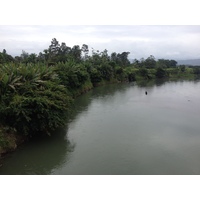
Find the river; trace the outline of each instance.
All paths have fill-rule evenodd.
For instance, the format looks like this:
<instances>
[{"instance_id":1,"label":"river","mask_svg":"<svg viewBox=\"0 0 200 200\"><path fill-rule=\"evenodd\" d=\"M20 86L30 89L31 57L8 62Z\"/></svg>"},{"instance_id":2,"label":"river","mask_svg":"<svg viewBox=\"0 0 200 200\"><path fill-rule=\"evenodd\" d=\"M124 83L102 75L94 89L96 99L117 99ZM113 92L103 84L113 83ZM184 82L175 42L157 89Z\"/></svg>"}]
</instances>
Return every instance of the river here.
<instances>
[{"instance_id":1,"label":"river","mask_svg":"<svg viewBox=\"0 0 200 200\"><path fill-rule=\"evenodd\" d=\"M66 127L55 132L52 136L34 140L22 145L14 152L7 155L3 161L3 165L0 169L0 174L25 174L88 175L157 175L200 174L200 81L151 81L149 82L117 84L102 86L94 89L76 99L73 113L71 115Z\"/></svg>"}]
</instances>

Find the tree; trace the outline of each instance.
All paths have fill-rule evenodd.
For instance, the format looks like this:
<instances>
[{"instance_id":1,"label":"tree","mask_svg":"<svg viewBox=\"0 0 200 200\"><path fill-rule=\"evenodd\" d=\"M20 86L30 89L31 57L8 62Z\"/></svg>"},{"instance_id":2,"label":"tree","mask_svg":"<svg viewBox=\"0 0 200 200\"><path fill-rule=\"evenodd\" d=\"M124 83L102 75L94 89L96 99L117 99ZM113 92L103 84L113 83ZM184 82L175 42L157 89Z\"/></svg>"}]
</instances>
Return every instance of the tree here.
<instances>
[{"instance_id":1,"label":"tree","mask_svg":"<svg viewBox=\"0 0 200 200\"><path fill-rule=\"evenodd\" d=\"M157 64L156 62L157 67L164 68L165 68L169 67L169 63L168 60L162 59L158 59Z\"/></svg>"},{"instance_id":2,"label":"tree","mask_svg":"<svg viewBox=\"0 0 200 200\"><path fill-rule=\"evenodd\" d=\"M105 62L101 64L97 69L100 71L102 79L108 80L108 82L111 78L113 74L113 70L112 66L110 66L107 62L106 64Z\"/></svg>"},{"instance_id":3,"label":"tree","mask_svg":"<svg viewBox=\"0 0 200 200\"><path fill-rule=\"evenodd\" d=\"M81 60L81 50L79 45L74 45L71 50L70 53L71 57L73 58L75 62L79 63Z\"/></svg>"},{"instance_id":4,"label":"tree","mask_svg":"<svg viewBox=\"0 0 200 200\"><path fill-rule=\"evenodd\" d=\"M140 70L138 71L139 75L144 76L142 77L148 78L148 70L146 68L142 67L138 69Z\"/></svg>"},{"instance_id":5,"label":"tree","mask_svg":"<svg viewBox=\"0 0 200 200\"><path fill-rule=\"evenodd\" d=\"M28 63L28 59L29 55L26 51L22 50L22 54L20 55L22 62L27 64Z\"/></svg>"},{"instance_id":6,"label":"tree","mask_svg":"<svg viewBox=\"0 0 200 200\"><path fill-rule=\"evenodd\" d=\"M7 54L5 49L3 49L2 53L5 55L6 54Z\"/></svg>"},{"instance_id":7,"label":"tree","mask_svg":"<svg viewBox=\"0 0 200 200\"><path fill-rule=\"evenodd\" d=\"M130 60L129 62L128 55L131 53L129 52L125 52L119 53L117 54L116 52L112 52L114 53L111 53L110 60L116 63L116 64L124 67L130 65Z\"/></svg>"},{"instance_id":8,"label":"tree","mask_svg":"<svg viewBox=\"0 0 200 200\"><path fill-rule=\"evenodd\" d=\"M1 54L1 51L0 54L0 64L2 64L12 62L14 61L14 59L11 55L7 54L6 50L4 48Z\"/></svg>"},{"instance_id":9,"label":"tree","mask_svg":"<svg viewBox=\"0 0 200 200\"><path fill-rule=\"evenodd\" d=\"M134 65L139 66L140 61L138 59L134 59L133 64L136 64Z\"/></svg>"},{"instance_id":10,"label":"tree","mask_svg":"<svg viewBox=\"0 0 200 200\"><path fill-rule=\"evenodd\" d=\"M102 79L100 71L99 72L96 68L92 68L90 72L90 78L93 85L95 85L102 80Z\"/></svg>"},{"instance_id":11,"label":"tree","mask_svg":"<svg viewBox=\"0 0 200 200\"><path fill-rule=\"evenodd\" d=\"M60 45L56 38L53 38L51 42L51 46L50 44L48 51L49 49L49 54L52 61L55 61L56 60L56 56L58 55L60 49Z\"/></svg>"},{"instance_id":12,"label":"tree","mask_svg":"<svg viewBox=\"0 0 200 200\"><path fill-rule=\"evenodd\" d=\"M28 62L30 63L34 63L34 65L37 61L37 55L35 53L31 53L28 58Z\"/></svg>"},{"instance_id":13,"label":"tree","mask_svg":"<svg viewBox=\"0 0 200 200\"><path fill-rule=\"evenodd\" d=\"M15 58L15 62L19 63L22 62L22 58L19 56L15 56L14 60Z\"/></svg>"},{"instance_id":14,"label":"tree","mask_svg":"<svg viewBox=\"0 0 200 200\"><path fill-rule=\"evenodd\" d=\"M158 67L165 68L176 67L177 63L175 60L160 59L158 59L157 63L156 63Z\"/></svg>"},{"instance_id":15,"label":"tree","mask_svg":"<svg viewBox=\"0 0 200 200\"><path fill-rule=\"evenodd\" d=\"M85 61L88 57L89 49L88 50L88 45L84 44L83 43L81 50L83 53L84 54L83 58Z\"/></svg>"},{"instance_id":16,"label":"tree","mask_svg":"<svg viewBox=\"0 0 200 200\"><path fill-rule=\"evenodd\" d=\"M152 55L151 55L145 60L144 64L146 68L155 68L156 64L155 57Z\"/></svg>"},{"instance_id":17,"label":"tree","mask_svg":"<svg viewBox=\"0 0 200 200\"><path fill-rule=\"evenodd\" d=\"M106 49L102 52L101 53L102 62L105 62L103 63L108 62L110 61L110 57L108 55L108 50Z\"/></svg>"},{"instance_id":18,"label":"tree","mask_svg":"<svg viewBox=\"0 0 200 200\"><path fill-rule=\"evenodd\" d=\"M112 52L111 55L110 59L112 59L110 60L114 62L117 63L118 58L117 57L117 53L116 52Z\"/></svg>"},{"instance_id":19,"label":"tree","mask_svg":"<svg viewBox=\"0 0 200 200\"><path fill-rule=\"evenodd\" d=\"M100 54L99 50L94 50L92 47L92 55L90 59L89 60L89 61L93 67L97 67L97 66L101 65L102 61L101 56L101 52Z\"/></svg>"},{"instance_id":20,"label":"tree","mask_svg":"<svg viewBox=\"0 0 200 200\"><path fill-rule=\"evenodd\" d=\"M26 51L22 50L21 58L24 60L28 58L29 55Z\"/></svg>"},{"instance_id":21,"label":"tree","mask_svg":"<svg viewBox=\"0 0 200 200\"><path fill-rule=\"evenodd\" d=\"M167 73L164 69L159 67L159 68L156 69L156 73L155 74L157 78L162 78L167 77Z\"/></svg>"},{"instance_id":22,"label":"tree","mask_svg":"<svg viewBox=\"0 0 200 200\"><path fill-rule=\"evenodd\" d=\"M37 61L42 62L44 63L45 61L45 55L41 52L38 54Z\"/></svg>"},{"instance_id":23,"label":"tree","mask_svg":"<svg viewBox=\"0 0 200 200\"><path fill-rule=\"evenodd\" d=\"M62 42L59 49L59 54L61 55L65 55L69 53L71 49L71 48L67 46L65 42Z\"/></svg>"},{"instance_id":24,"label":"tree","mask_svg":"<svg viewBox=\"0 0 200 200\"><path fill-rule=\"evenodd\" d=\"M174 60L170 60L170 67L176 67L177 63L178 62Z\"/></svg>"},{"instance_id":25,"label":"tree","mask_svg":"<svg viewBox=\"0 0 200 200\"><path fill-rule=\"evenodd\" d=\"M118 60L119 58L119 63L124 67L130 65L130 61L128 59L128 55L131 53L129 52L122 52L121 54L117 54Z\"/></svg>"},{"instance_id":26,"label":"tree","mask_svg":"<svg viewBox=\"0 0 200 200\"><path fill-rule=\"evenodd\" d=\"M49 61L50 59L50 54L49 49L45 49L43 50L44 54L43 53L45 60L45 61Z\"/></svg>"}]
</instances>

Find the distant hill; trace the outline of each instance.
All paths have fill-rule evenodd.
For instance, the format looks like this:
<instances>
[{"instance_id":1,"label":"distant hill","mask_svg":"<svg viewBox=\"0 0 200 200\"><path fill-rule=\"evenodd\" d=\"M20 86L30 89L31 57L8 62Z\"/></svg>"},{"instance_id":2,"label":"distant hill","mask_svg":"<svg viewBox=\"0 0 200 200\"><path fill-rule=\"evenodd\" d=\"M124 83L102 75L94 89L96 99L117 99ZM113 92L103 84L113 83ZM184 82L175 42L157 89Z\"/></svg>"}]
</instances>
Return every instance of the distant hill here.
<instances>
[{"instance_id":1,"label":"distant hill","mask_svg":"<svg viewBox=\"0 0 200 200\"><path fill-rule=\"evenodd\" d=\"M196 65L200 66L200 59L190 59L188 60L177 60L178 64L176 65L187 65L198 66Z\"/></svg>"}]
</instances>

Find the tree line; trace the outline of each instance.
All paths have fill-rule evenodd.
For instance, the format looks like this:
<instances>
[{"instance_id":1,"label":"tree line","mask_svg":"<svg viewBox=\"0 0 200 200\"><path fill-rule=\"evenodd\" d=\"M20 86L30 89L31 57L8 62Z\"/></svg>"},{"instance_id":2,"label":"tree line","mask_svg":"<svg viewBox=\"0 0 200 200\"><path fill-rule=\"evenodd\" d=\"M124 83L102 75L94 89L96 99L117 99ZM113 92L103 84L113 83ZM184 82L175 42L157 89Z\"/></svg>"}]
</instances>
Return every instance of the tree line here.
<instances>
[{"instance_id":1,"label":"tree line","mask_svg":"<svg viewBox=\"0 0 200 200\"><path fill-rule=\"evenodd\" d=\"M23 50L20 56L13 57L7 53L5 49L0 53L0 127L8 127L14 130L19 134L25 135L30 137L36 134L45 133L49 134L52 130L65 124L69 113L73 105L73 101L75 97L85 92L98 85L125 81L129 82L143 79L164 78L172 76L178 76L200 74L199 69L192 69L185 66L177 66L177 62L174 60L160 59L156 60L151 54L148 58L136 59L131 62L128 57L131 52L126 52L118 53L114 52L109 55L106 49L101 52L94 49L90 52L87 44L83 44L82 47L75 45L69 48L63 41L60 45L56 38L53 38L48 48L38 54L33 53L29 54ZM0 136L0 145L3 143Z\"/></svg>"},{"instance_id":2,"label":"tree line","mask_svg":"<svg viewBox=\"0 0 200 200\"><path fill-rule=\"evenodd\" d=\"M0 53L0 64L4 64L9 62L22 63L26 63L24 64L31 63L35 64L38 63L42 63L51 65L60 62L67 62L72 60L78 63L85 61L91 61L91 59L96 60L96 61L102 59L101 61L109 61L115 63L115 64L123 67L128 66L131 64L128 58L129 52L124 52L120 53L112 52L109 57L108 52L106 49L102 52L96 51L92 48L92 55L89 55L89 49L88 45L84 44L80 47L79 45L75 45L72 47L67 46L65 42L59 43L56 38L53 38L50 45L48 49L44 49L43 52L39 52L39 54L32 53L30 54L23 50L21 55L13 57L7 53L5 49ZM139 60L135 59L133 63L137 67L142 67L153 68L157 66L164 67L176 67L177 63L175 60L159 59L156 63L155 57L151 55L146 59L142 58Z\"/></svg>"}]
</instances>

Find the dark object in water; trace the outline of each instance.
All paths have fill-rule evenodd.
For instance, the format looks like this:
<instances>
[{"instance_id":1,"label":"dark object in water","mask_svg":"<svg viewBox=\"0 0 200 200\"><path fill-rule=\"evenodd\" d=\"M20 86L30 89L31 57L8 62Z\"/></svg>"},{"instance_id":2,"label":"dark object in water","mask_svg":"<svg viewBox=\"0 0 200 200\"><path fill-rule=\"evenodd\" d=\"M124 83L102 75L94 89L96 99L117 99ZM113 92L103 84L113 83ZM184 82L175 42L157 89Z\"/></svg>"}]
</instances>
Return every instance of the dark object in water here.
<instances>
[{"instance_id":1,"label":"dark object in water","mask_svg":"<svg viewBox=\"0 0 200 200\"><path fill-rule=\"evenodd\" d=\"M145 93L147 96L147 91Z\"/></svg>"}]
</instances>

